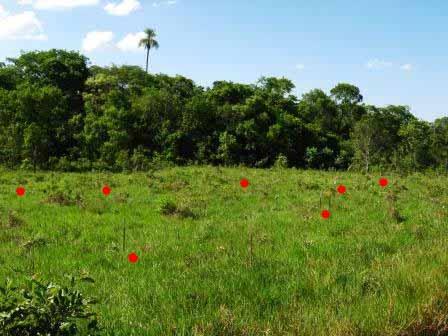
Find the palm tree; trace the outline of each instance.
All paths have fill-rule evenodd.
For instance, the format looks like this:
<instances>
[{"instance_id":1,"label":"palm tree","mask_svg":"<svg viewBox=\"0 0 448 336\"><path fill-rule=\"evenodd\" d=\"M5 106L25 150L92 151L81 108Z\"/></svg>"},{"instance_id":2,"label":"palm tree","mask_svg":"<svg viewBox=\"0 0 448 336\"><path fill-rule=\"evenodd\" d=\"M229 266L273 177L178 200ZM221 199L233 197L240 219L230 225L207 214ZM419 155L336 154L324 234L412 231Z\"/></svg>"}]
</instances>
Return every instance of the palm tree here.
<instances>
[{"instance_id":1,"label":"palm tree","mask_svg":"<svg viewBox=\"0 0 448 336\"><path fill-rule=\"evenodd\" d=\"M147 53L146 58L146 72L148 72L149 60L149 53L152 48L158 49L159 45L157 40L155 40L156 36L155 30L147 28L144 32L145 33L145 37L140 40L139 43L139 47L143 47L142 46L146 49Z\"/></svg>"}]
</instances>

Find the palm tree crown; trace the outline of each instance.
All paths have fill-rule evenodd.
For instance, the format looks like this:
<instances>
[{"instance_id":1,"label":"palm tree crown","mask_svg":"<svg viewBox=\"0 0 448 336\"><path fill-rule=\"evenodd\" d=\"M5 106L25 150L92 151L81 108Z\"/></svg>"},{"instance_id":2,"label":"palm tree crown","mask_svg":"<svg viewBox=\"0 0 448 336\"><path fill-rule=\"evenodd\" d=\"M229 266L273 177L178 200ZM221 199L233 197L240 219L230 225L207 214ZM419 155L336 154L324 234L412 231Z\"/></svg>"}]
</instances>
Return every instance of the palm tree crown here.
<instances>
[{"instance_id":1,"label":"palm tree crown","mask_svg":"<svg viewBox=\"0 0 448 336\"><path fill-rule=\"evenodd\" d=\"M148 72L149 60L149 53L151 49L157 49L159 48L159 44L157 40L155 39L157 35L156 36L156 32L152 29L147 28L144 32L146 36L142 38L139 42L139 47L143 47L145 48L147 52L146 61L146 72Z\"/></svg>"}]
</instances>

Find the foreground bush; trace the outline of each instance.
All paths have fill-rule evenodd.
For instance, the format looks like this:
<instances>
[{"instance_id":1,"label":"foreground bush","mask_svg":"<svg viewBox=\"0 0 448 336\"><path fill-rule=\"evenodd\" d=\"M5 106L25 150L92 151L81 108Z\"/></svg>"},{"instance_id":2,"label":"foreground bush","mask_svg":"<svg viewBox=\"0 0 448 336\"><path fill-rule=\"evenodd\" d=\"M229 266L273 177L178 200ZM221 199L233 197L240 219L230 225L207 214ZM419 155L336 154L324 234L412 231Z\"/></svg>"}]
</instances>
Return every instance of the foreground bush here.
<instances>
[{"instance_id":1,"label":"foreground bush","mask_svg":"<svg viewBox=\"0 0 448 336\"><path fill-rule=\"evenodd\" d=\"M62 287L56 284L43 282L35 279L29 279L23 286L15 287L12 282L8 280L5 286L0 288L0 334L4 336L12 335L16 336L41 335L61 336L82 335L97 335L99 330L97 316L91 309L91 305L95 302L91 299L86 298L74 287L75 281L73 277L69 287ZM89 278L84 278L83 281L94 281Z\"/></svg>"}]
</instances>

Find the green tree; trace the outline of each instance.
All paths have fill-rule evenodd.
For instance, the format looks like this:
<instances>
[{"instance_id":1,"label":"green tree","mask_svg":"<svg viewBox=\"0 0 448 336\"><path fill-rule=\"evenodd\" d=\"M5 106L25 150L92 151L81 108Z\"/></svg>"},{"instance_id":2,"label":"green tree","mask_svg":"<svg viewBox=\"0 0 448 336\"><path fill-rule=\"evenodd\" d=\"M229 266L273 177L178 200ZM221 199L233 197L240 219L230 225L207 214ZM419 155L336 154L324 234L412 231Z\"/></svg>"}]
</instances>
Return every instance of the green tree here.
<instances>
[{"instance_id":1,"label":"green tree","mask_svg":"<svg viewBox=\"0 0 448 336\"><path fill-rule=\"evenodd\" d=\"M24 154L25 158L30 158L32 162L34 172L36 172L37 166L39 163L43 163L45 160L45 156L44 152L48 140L44 130L35 123L31 123L24 131Z\"/></svg>"},{"instance_id":2,"label":"green tree","mask_svg":"<svg viewBox=\"0 0 448 336\"><path fill-rule=\"evenodd\" d=\"M398 151L403 142L403 137L399 131L417 119L409 112L409 108L405 106L397 106L391 105L384 108L377 108L373 106L366 106L367 112L355 126L352 133L352 139L355 151L355 159L358 163L362 163L367 172L372 165L389 166L393 164L397 165L395 161L397 157Z\"/></svg>"},{"instance_id":3,"label":"green tree","mask_svg":"<svg viewBox=\"0 0 448 336\"><path fill-rule=\"evenodd\" d=\"M433 159L431 156L431 127L428 122L416 120L413 120L402 126L399 131L399 134L402 138L400 146L398 148L398 152L396 168L402 169L405 168L411 170L416 170L429 167L433 163Z\"/></svg>"},{"instance_id":4,"label":"green tree","mask_svg":"<svg viewBox=\"0 0 448 336\"><path fill-rule=\"evenodd\" d=\"M356 162L364 166L365 171L369 172L372 163L381 149L381 126L375 114L366 114L355 126L352 135L352 140L354 145Z\"/></svg>"},{"instance_id":5,"label":"green tree","mask_svg":"<svg viewBox=\"0 0 448 336\"><path fill-rule=\"evenodd\" d=\"M99 160L108 166L113 167L118 153L122 150L130 151L131 131L130 131L135 123L131 112L131 96L128 88L121 87L117 78L114 76L104 74L100 74L89 79L86 84L87 89L84 95L86 111L84 126L81 137L84 148L84 152L90 160Z\"/></svg>"},{"instance_id":6,"label":"green tree","mask_svg":"<svg viewBox=\"0 0 448 336\"><path fill-rule=\"evenodd\" d=\"M350 105L360 103L363 101L363 97L360 93L360 89L353 85L345 83L340 83L330 91L332 97L336 100L338 104L348 104Z\"/></svg>"},{"instance_id":7,"label":"green tree","mask_svg":"<svg viewBox=\"0 0 448 336\"><path fill-rule=\"evenodd\" d=\"M338 112L336 104L326 93L318 89L314 89L309 92L304 94L298 105L298 111L301 118L306 122L313 125L315 129L327 133L329 132L337 134L339 127Z\"/></svg>"},{"instance_id":8,"label":"green tree","mask_svg":"<svg viewBox=\"0 0 448 336\"><path fill-rule=\"evenodd\" d=\"M438 119L433 123L431 133L431 151L437 165L441 167L446 171L448 171L448 117L445 117Z\"/></svg>"},{"instance_id":9,"label":"green tree","mask_svg":"<svg viewBox=\"0 0 448 336\"><path fill-rule=\"evenodd\" d=\"M150 50L158 46L154 30L147 30L140 44L147 50L147 70L134 66L88 67L88 59L78 53L61 50L38 51L26 53L0 64L0 162L11 167L28 163L36 168L78 170L95 168L122 169L145 169L151 160L166 160L179 164L243 164L248 166L271 167L278 158L294 167L332 168L343 169L352 166L369 170L373 166L393 167L397 169L423 169L437 166L448 170L448 117L429 123L417 120L406 106L388 106L380 108L365 105L359 87L341 82L328 93L317 89L304 94L300 100L293 93L294 83L286 78L263 77L254 84L244 84L217 80L209 89L198 86L190 78L148 73Z\"/></svg>"},{"instance_id":10,"label":"green tree","mask_svg":"<svg viewBox=\"0 0 448 336\"><path fill-rule=\"evenodd\" d=\"M73 114L82 112L83 103L82 98L85 82L89 75L89 70L87 66L87 58L80 53L56 49L52 49L48 51L36 51L24 53L16 59L8 59L13 65L18 74L21 82L30 82L30 83L57 87L68 97L70 104L69 113Z\"/></svg>"},{"instance_id":11,"label":"green tree","mask_svg":"<svg viewBox=\"0 0 448 336\"><path fill-rule=\"evenodd\" d=\"M68 122L66 118L67 108L67 98L63 94L60 89L52 86L43 86L25 83L18 86L17 90L13 91L13 99L17 100L17 109L14 115L14 122L20 125L20 130L16 142L17 147L23 146L22 160L28 160L33 162L33 168L45 168L52 157L57 158L64 156L67 150L67 141L66 141Z\"/></svg>"},{"instance_id":12,"label":"green tree","mask_svg":"<svg viewBox=\"0 0 448 336\"><path fill-rule=\"evenodd\" d=\"M144 47L146 51L146 72L148 72L149 68L149 54L151 49L157 49L159 48L159 44L157 40L156 39L156 34L154 30L148 28L144 30L145 35L146 36L139 41L139 45L140 47Z\"/></svg>"},{"instance_id":13,"label":"green tree","mask_svg":"<svg viewBox=\"0 0 448 336\"><path fill-rule=\"evenodd\" d=\"M365 114L365 107L359 104L363 102L363 97L360 92L359 88L353 85L345 83L340 83L330 91L331 96L337 105L338 113L337 118L338 134L345 139L349 139L350 132L353 128L354 124Z\"/></svg>"},{"instance_id":14,"label":"green tree","mask_svg":"<svg viewBox=\"0 0 448 336\"><path fill-rule=\"evenodd\" d=\"M84 108L83 93L85 89L85 82L89 76L88 61L86 57L76 52L54 49L46 51L36 51L24 53L13 59L8 59L8 64L6 68L0 70L0 77L6 76L9 89L17 92L16 97L22 96L18 101L20 114L25 110L31 112L41 106L40 115L47 115L42 104L50 102L49 96L59 96L60 101L57 118L50 118L54 140L51 144L50 154L57 158L64 156L74 158L79 156L79 143L76 138L82 127ZM53 107L47 106L48 111L57 112ZM40 122L38 122L39 127L49 128ZM37 106L33 106L33 102L38 102ZM27 94L23 97L22 90ZM51 100L53 105L57 100ZM22 125L23 130L28 125ZM26 104L21 100L25 98ZM58 94L54 94L57 88Z\"/></svg>"}]
</instances>

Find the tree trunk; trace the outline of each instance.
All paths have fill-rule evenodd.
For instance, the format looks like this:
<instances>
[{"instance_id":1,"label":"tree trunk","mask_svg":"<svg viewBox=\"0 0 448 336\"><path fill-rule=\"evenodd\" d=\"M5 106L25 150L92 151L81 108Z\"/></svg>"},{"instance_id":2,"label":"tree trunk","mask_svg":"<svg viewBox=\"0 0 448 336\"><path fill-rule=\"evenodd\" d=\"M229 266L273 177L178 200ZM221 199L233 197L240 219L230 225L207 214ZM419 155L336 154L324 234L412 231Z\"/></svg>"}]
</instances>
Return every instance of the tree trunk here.
<instances>
[{"instance_id":1,"label":"tree trunk","mask_svg":"<svg viewBox=\"0 0 448 336\"><path fill-rule=\"evenodd\" d=\"M369 171L370 155L370 150L367 150L365 154L365 160L366 168L365 166L366 172L367 174Z\"/></svg>"},{"instance_id":2,"label":"tree trunk","mask_svg":"<svg viewBox=\"0 0 448 336\"><path fill-rule=\"evenodd\" d=\"M146 63L146 71L148 74L149 64L149 54L150 48L147 48L147 52Z\"/></svg>"},{"instance_id":3,"label":"tree trunk","mask_svg":"<svg viewBox=\"0 0 448 336\"><path fill-rule=\"evenodd\" d=\"M37 150L35 146L33 149L33 156L32 154L33 160L32 158L33 162L33 169L34 173L36 173L37 167Z\"/></svg>"}]
</instances>

